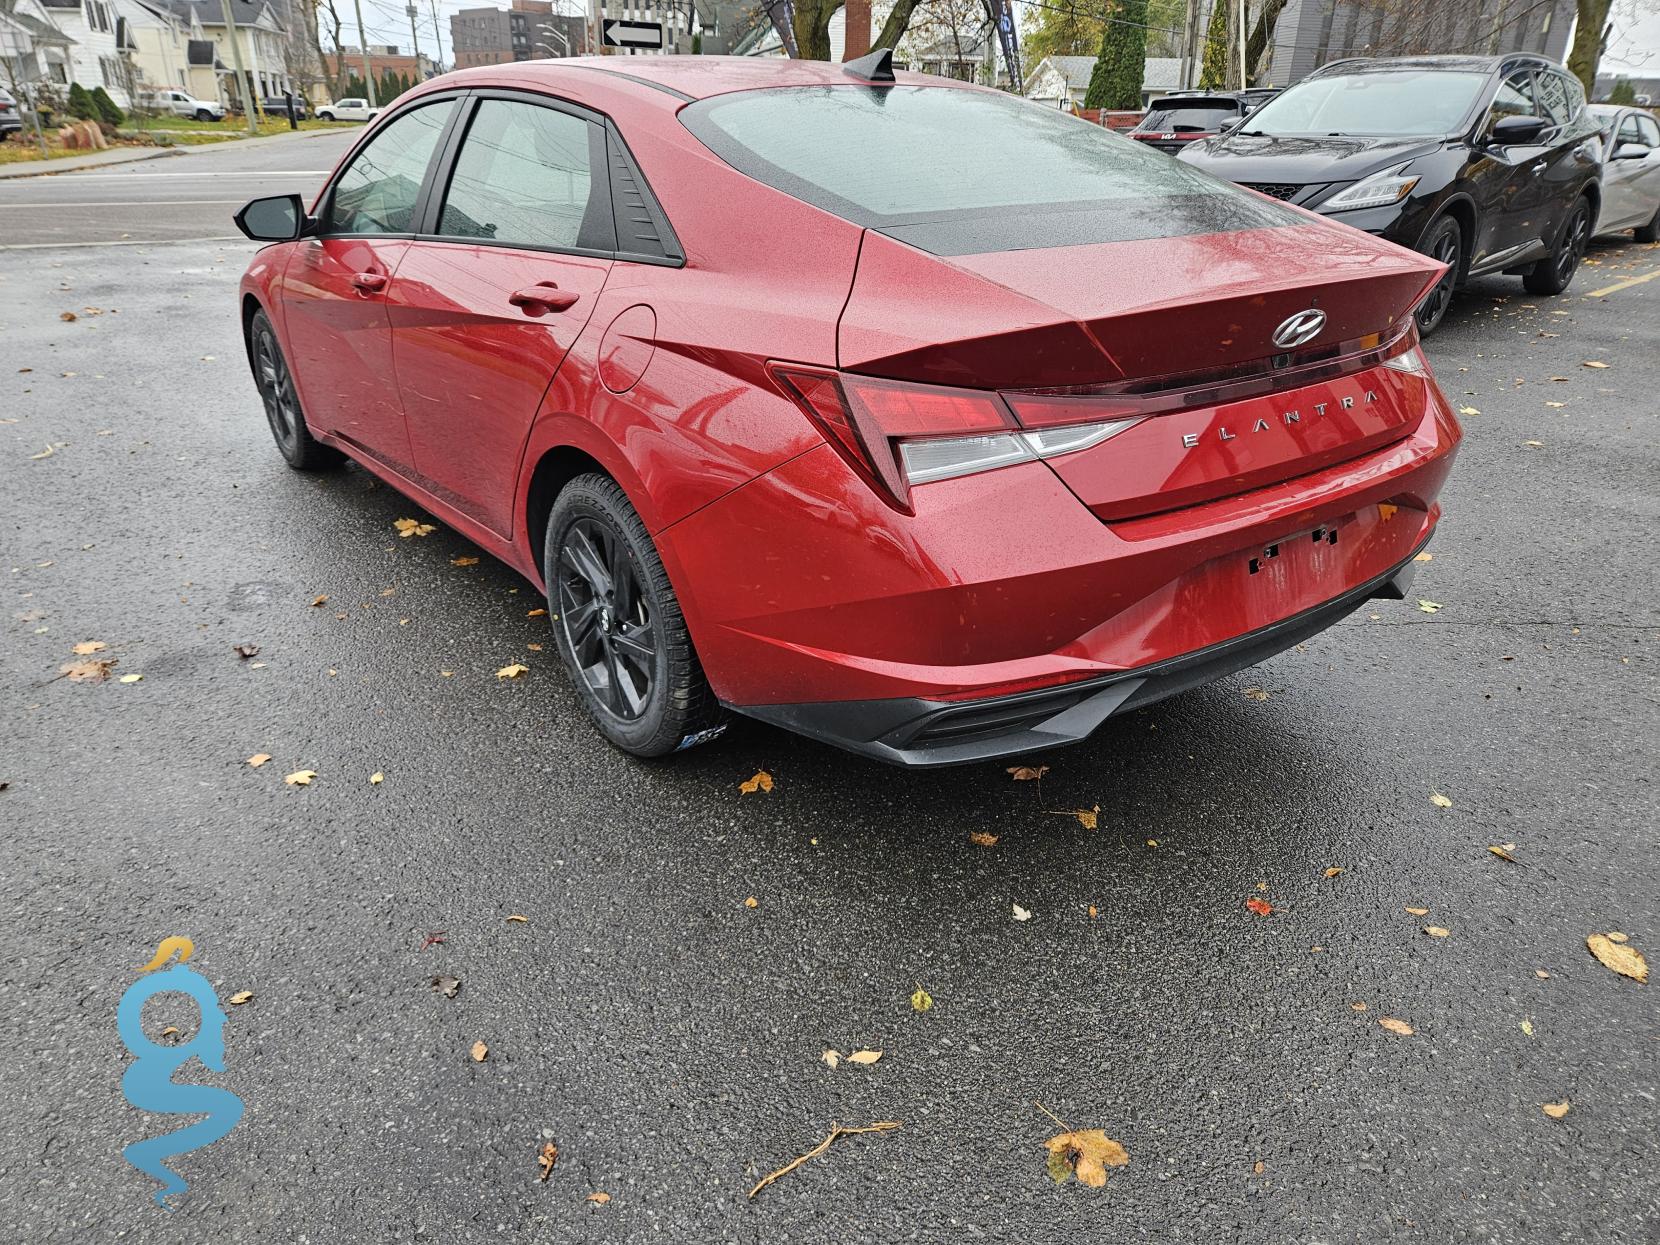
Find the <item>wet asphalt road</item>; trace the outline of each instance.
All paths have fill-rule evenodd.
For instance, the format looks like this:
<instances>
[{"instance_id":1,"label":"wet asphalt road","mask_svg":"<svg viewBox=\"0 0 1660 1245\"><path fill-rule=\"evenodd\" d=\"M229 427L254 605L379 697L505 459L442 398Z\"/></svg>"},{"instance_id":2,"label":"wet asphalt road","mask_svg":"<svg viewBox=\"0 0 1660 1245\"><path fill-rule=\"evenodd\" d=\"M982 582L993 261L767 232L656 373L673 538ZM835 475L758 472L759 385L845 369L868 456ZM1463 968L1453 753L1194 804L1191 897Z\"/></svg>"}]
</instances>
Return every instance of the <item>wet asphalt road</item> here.
<instances>
[{"instance_id":1,"label":"wet asphalt road","mask_svg":"<svg viewBox=\"0 0 1660 1245\"><path fill-rule=\"evenodd\" d=\"M1657 988L1616 976L1586 954L1588 932L1619 929L1654 959L1660 948L1656 567L1660 279L1594 294L1660 268L1660 248L1601 247L1565 299L1528 299L1514 280L1482 281L1429 350L1469 432L1418 592L1442 609L1379 601L1296 652L1118 722L1053 757L1040 789L990 765L927 775L892 771L753 724L667 764L638 765L607 749L584 724L529 586L449 532L399 540L392 521L419 512L359 470L302 478L278 461L241 356L232 297L248 244L183 242L0 253L0 497L4 497L0 763L0 1006L13 1054L0 1062L0 1237L42 1241L882 1241L1641 1242L1660 1226ZM115 1002L162 937L187 933L229 1013L227 1070L180 1074L239 1093L247 1114L228 1138L176 1161L192 1189L168 1217L119 1149L181 1123L125 1104ZM1131 1158L1104 1190L1052 1185L1044 1170L1048 1113L1121 1140ZM747 1202L749 1186L842 1124L904 1121L889 1135L848 1138ZM132 683L53 680L74 643L101 640ZM884 1051L874 1066L825 1066L825 1049ZM250 179L225 169L211 198L239 198ZM776 790L742 797L737 784L764 767ZM1099 830L1051 813L1100 804ZM561 1155L541 1184L535 1154L549 1136ZM435 973L462 980L453 1000L428 988ZM217 207L196 216L199 235L224 231ZM130 209L110 230L139 234L146 214ZM922 1016L907 1001L920 982L936 1005ZM150 1032L189 1019L153 1008ZM1513 841L1518 865L1485 850Z\"/></svg>"}]
</instances>

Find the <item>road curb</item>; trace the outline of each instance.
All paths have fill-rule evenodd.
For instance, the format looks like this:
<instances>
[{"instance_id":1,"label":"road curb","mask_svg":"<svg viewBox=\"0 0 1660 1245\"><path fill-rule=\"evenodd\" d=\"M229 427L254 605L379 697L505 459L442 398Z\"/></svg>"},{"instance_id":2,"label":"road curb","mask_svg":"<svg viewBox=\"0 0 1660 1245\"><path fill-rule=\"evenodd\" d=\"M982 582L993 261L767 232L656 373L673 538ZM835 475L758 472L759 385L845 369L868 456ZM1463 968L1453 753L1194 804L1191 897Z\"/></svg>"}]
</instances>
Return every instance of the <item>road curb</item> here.
<instances>
[{"instance_id":1,"label":"road curb","mask_svg":"<svg viewBox=\"0 0 1660 1245\"><path fill-rule=\"evenodd\" d=\"M169 147L143 150L121 158L77 163L78 157L70 157L62 160L41 162L45 167L28 166L11 168L0 168L0 180L18 179L63 174L97 168L111 167L134 162L185 154L181 148Z\"/></svg>"}]
</instances>

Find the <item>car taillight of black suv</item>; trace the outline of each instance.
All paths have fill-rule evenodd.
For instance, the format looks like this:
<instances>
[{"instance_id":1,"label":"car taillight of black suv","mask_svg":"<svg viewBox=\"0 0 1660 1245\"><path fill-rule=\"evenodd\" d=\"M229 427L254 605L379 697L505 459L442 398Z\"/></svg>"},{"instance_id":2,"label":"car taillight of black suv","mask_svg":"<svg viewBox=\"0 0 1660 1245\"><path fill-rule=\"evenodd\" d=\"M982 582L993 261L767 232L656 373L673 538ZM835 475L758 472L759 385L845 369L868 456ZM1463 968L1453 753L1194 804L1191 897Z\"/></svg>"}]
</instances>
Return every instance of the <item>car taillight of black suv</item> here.
<instances>
[{"instance_id":1,"label":"car taillight of black suv","mask_svg":"<svg viewBox=\"0 0 1660 1245\"><path fill-rule=\"evenodd\" d=\"M1264 104L1228 134L1184 146L1180 158L1225 179L1326 215L1426 254L1448 265L1447 273L1416 310L1421 335L1438 327L1457 287L1469 277L1496 272L1522 275L1530 293L1551 295L1568 288L1593 231L1600 204L1601 147L1580 83L1562 67L1538 55L1514 54L1497 57L1434 56L1333 62Z\"/></svg>"}]
</instances>

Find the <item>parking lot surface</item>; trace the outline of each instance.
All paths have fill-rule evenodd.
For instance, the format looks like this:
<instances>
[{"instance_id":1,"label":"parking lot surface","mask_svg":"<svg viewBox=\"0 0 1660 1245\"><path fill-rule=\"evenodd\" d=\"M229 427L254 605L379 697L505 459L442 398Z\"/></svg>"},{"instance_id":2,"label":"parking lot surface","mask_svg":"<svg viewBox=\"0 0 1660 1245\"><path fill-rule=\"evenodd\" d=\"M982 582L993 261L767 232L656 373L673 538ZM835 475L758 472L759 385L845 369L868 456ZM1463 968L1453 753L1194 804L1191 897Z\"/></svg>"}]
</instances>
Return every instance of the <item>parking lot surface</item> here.
<instances>
[{"instance_id":1,"label":"parking lot surface","mask_svg":"<svg viewBox=\"0 0 1660 1245\"><path fill-rule=\"evenodd\" d=\"M637 764L606 748L585 723L531 586L445 529L401 539L393 522L421 513L357 468L312 478L287 471L272 448L239 341L234 287L252 245L223 240L234 201L331 165L340 137L253 152L152 161L120 176L208 175L173 207L126 207L162 185L40 179L0 189L20 246L53 242L53 203L75 203L108 245L0 252L0 494L5 500L0 996L15 1052L0 1068L11 1125L0 1137L0 1235L27 1241L405 1241L1651 1241L1660 1221L1655 989L1611 972L1586 952L1589 933L1618 930L1653 959L1660 946L1656 532L1660 530L1660 247L1597 246L1567 297L1530 299L1514 279L1482 280L1462 298L1427 351L1468 433L1413 600L1371 603L1334 630L1242 674L1107 724L1086 744L1045 757L1042 782L1015 781L1001 764L922 774L888 769L752 723L664 764ZM247 1114L228 1138L176 1162L192 1187L167 1216L120 1148L179 1125L125 1104L115 1002L163 937L186 934L230 1014L226 1071L180 1073L239 1093ZM1058 1121L1120 1140L1131 1158L1100 1190L1051 1182L1044 1161ZM892 1120L902 1128L846 1138L749 1199L752 1185L842 1126ZM103 683L57 677L83 641L116 663ZM544 1183L536 1159L548 1139L560 1153ZM773 790L739 792L762 769Z\"/></svg>"}]
</instances>

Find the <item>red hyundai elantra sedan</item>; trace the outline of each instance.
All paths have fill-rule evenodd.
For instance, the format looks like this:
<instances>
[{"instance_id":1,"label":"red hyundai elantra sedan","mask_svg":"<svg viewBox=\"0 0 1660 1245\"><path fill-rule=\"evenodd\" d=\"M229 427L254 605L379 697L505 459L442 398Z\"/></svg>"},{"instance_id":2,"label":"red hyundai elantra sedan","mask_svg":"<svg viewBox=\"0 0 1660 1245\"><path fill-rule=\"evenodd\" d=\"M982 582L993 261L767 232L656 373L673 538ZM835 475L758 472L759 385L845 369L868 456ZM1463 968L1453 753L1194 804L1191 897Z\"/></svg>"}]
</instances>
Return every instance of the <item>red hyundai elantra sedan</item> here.
<instances>
[{"instance_id":1,"label":"red hyundai elantra sedan","mask_svg":"<svg viewBox=\"0 0 1660 1245\"><path fill-rule=\"evenodd\" d=\"M261 249L240 287L249 356L279 450L302 471L352 458L545 588L559 649L592 720L621 749L654 757L713 738L734 710L885 761L930 766L1012 755L1083 739L1107 718L1252 664L1323 629L1370 597L1403 595L1461 433L1417 346L1411 311L1441 273L1435 262L1326 219L1237 189L1105 130L986 88L890 70L881 54L855 64L701 57L566 60L485 67L444 75L405 95L364 134L307 211L298 195L254 201L237 218Z\"/></svg>"}]
</instances>

